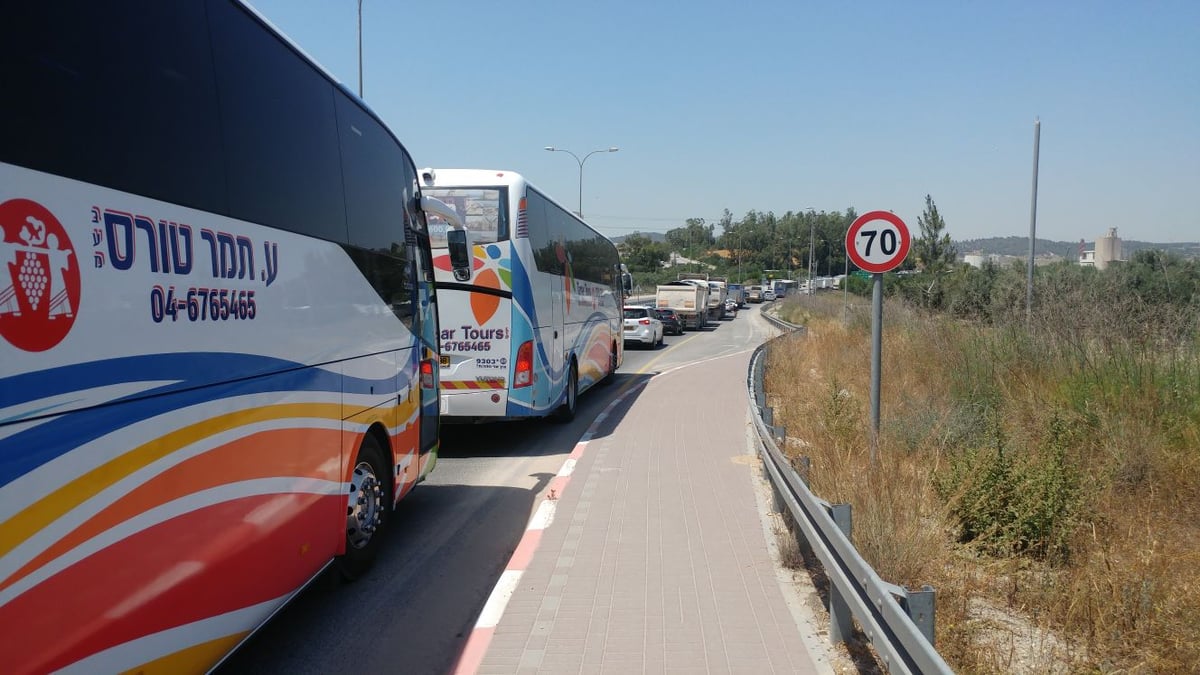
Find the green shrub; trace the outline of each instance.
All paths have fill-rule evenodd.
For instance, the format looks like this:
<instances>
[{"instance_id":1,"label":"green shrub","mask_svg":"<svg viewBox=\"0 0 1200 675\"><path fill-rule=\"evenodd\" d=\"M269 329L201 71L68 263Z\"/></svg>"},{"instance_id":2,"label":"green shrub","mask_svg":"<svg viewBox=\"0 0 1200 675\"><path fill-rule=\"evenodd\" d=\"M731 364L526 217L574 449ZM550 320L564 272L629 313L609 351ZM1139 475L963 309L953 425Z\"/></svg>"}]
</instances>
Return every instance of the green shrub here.
<instances>
[{"instance_id":1,"label":"green shrub","mask_svg":"<svg viewBox=\"0 0 1200 675\"><path fill-rule=\"evenodd\" d=\"M1069 541L1083 504L1079 470L1069 460L1067 451L1073 442L1074 430L1057 416L1050 421L1044 448L1019 453L1010 447L1003 431L995 424L990 431L990 445L971 445L951 456L949 468L935 480L935 488L947 502L960 527L960 541L972 543L984 552L998 556L1024 555L1065 564L1070 557Z\"/></svg>"}]
</instances>

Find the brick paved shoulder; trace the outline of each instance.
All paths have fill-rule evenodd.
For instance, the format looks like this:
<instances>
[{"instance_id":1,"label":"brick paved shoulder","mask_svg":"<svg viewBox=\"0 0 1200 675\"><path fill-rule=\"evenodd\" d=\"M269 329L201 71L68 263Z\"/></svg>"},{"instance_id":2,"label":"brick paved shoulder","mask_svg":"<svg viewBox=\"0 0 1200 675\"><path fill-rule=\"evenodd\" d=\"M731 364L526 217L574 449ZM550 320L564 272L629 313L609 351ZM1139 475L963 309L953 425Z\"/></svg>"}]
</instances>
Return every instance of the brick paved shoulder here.
<instances>
[{"instance_id":1,"label":"brick paved shoulder","mask_svg":"<svg viewBox=\"0 0 1200 675\"><path fill-rule=\"evenodd\" d=\"M591 440L557 506L555 521L542 533L540 545L499 621L479 673L830 673L829 663L807 652L801 630L783 595L765 537L746 432L748 402L744 386L748 353L688 367L656 377L634 399L614 412L615 421Z\"/></svg>"}]
</instances>

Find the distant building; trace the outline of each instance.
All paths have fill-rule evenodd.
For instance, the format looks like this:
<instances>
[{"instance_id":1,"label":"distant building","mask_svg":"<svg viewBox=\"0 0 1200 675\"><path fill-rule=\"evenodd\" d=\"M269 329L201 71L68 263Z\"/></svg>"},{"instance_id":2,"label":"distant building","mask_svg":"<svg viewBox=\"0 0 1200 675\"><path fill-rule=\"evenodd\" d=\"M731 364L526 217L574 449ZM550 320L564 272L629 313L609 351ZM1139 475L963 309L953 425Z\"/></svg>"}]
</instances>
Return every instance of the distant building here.
<instances>
[{"instance_id":1,"label":"distant building","mask_svg":"<svg viewBox=\"0 0 1200 675\"><path fill-rule=\"evenodd\" d=\"M1097 239L1094 250L1084 250L1082 240L1078 263L1082 266L1094 266L1098 269L1106 269L1110 262L1124 261L1122 241L1117 235L1117 228L1113 227L1108 229L1105 235Z\"/></svg>"},{"instance_id":2,"label":"distant building","mask_svg":"<svg viewBox=\"0 0 1200 675\"><path fill-rule=\"evenodd\" d=\"M963 255L963 262L977 268L982 268L989 263L998 267L1007 267L1016 262L1023 264L1027 263L1028 257L1003 254L990 254L979 251ZM1055 253L1039 253L1035 256L1034 263L1035 267L1053 264L1063 259Z\"/></svg>"},{"instance_id":3,"label":"distant building","mask_svg":"<svg viewBox=\"0 0 1200 675\"><path fill-rule=\"evenodd\" d=\"M1003 264L1005 256L998 254L987 254L979 251L963 255L963 262L977 268L981 268L987 263L991 263L997 265Z\"/></svg>"}]
</instances>

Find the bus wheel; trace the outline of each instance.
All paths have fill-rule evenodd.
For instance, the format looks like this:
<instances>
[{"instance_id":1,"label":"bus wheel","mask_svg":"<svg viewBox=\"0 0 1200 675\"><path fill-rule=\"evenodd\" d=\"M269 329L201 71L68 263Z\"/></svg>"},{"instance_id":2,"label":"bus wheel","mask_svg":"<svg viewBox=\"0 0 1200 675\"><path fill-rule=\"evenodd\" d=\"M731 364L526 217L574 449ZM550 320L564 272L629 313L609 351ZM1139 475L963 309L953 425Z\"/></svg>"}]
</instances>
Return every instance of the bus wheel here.
<instances>
[{"instance_id":1,"label":"bus wheel","mask_svg":"<svg viewBox=\"0 0 1200 675\"><path fill-rule=\"evenodd\" d=\"M562 423L570 422L575 418L577 405L578 383L577 368L574 360L572 360L567 383L566 396L566 400L555 413L555 420Z\"/></svg>"},{"instance_id":2,"label":"bus wheel","mask_svg":"<svg viewBox=\"0 0 1200 675\"><path fill-rule=\"evenodd\" d=\"M373 434L367 432L356 457L347 506L345 553L337 559L337 567L342 577L347 580L354 580L366 572L373 563L390 517L389 463L384 460L384 451Z\"/></svg>"}]
</instances>

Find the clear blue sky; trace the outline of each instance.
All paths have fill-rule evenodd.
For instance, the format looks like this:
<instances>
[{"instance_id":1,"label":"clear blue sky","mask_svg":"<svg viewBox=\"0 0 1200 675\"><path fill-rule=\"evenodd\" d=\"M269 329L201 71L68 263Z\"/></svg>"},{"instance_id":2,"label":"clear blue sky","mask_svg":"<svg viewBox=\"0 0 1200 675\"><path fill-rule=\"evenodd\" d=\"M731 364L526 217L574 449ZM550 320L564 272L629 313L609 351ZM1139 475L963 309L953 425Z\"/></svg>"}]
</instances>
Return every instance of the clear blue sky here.
<instances>
[{"instance_id":1,"label":"clear blue sky","mask_svg":"<svg viewBox=\"0 0 1200 675\"><path fill-rule=\"evenodd\" d=\"M579 154L616 145L620 152L593 155L583 167L583 211L588 222L610 236L672 229L691 216L715 222L726 208L739 220L747 211L894 210L915 231L926 193L933 197L954 239L1029 234L1035 117L1042 119L1037 233L1040 239L1092 241L1113 226L1122 238L1158 242L1200 241L1200 1L944 2L660 1L542 2L363 0L364 97L410 150L418 166L517 170L569 209L578 204L579 166L569 155L542 150L550 144ZM358 90L357 0L250 0L257 9L348 87Z\"/></svg>"}]
</instances>

